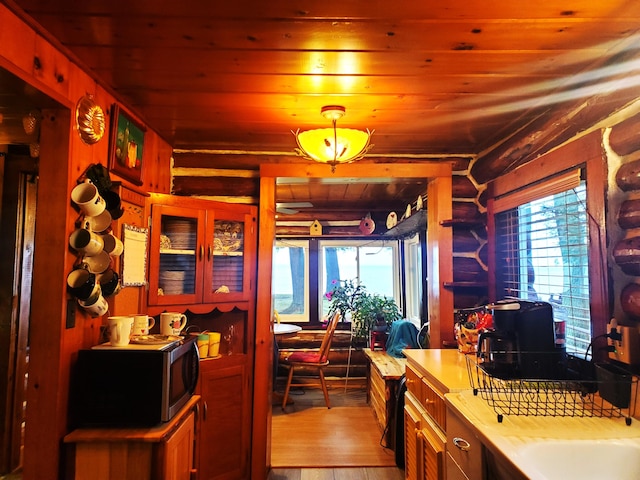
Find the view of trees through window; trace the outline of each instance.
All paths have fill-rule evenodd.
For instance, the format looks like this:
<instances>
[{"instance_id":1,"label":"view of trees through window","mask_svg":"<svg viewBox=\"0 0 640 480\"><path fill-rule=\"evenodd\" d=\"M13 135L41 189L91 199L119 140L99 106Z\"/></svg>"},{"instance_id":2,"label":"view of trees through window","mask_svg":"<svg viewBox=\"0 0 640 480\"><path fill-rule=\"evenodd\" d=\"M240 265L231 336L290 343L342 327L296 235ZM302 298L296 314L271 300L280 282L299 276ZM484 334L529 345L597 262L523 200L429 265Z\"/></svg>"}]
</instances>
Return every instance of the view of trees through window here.
<instances>
[{"instance_id":1,"label":"view of trees through window","mask_svg":"<svg viewBox=\"0 0 640 480\"><path fill-rule=\"evenodd\" d=\"M323 295L332 290L335 284L341 281L349 280L364 286L368 294L376 294L389 298L394 298L395 288L395 249L380 242L379 244L363 246L335 245L327 245L323 243L322 250L323 265L322 316L326 315L329 308L329 300Z\"/></svg>"},{"instance_id":2,"label":"view of trees through window","mask_svg":"<svg viewBox=\"0 0 640 480\"><path fill-rule=\"evenodd\" d=\"M308 241L279 241L274 248L273 263L272 289L274 308L280 315L289 317L290 321L308 321L308 246Z\"/></svg>"},{"instance_id":3,"label":"view of trees through window","mask_svg":"<svg viewBox=\"0 0 640 480\"><path fill-rule=\"evenodd\" d=\"M588 254L588 214L586 210L586 186L583 181L579 187L524 204L496 215L497 253L497 276L500 295L532 300L548 301L553 306L554 320L566 322L566 335L567 349L578 352L586 352L591 341L591 325L589 299Z\"/></svg>"},{"instance_id":4,"label":"view of trees through window","mask_svg":"<svg viewBox=\"0 0 640 480\"><path fill-rule=\"evenodd\" d=\"M401 305L399 294L399 277L396 244L382 241L355 242L351 241L321 240L317 242L318 255L310 255L311 244L309 240L278 240L273 250L272 292L274 308L284 321L307 322L316 320L310 318L310 302L317 301L320 320L327 313L330 303L324 295L333 289L335 282L348 280L362 284L368 293L395 299L397 304ZM311 284L317 286L318 299L309 299L309 293ZM310 266L310 259L317 259L318 265Z\"/></svg>"}]
</instances>

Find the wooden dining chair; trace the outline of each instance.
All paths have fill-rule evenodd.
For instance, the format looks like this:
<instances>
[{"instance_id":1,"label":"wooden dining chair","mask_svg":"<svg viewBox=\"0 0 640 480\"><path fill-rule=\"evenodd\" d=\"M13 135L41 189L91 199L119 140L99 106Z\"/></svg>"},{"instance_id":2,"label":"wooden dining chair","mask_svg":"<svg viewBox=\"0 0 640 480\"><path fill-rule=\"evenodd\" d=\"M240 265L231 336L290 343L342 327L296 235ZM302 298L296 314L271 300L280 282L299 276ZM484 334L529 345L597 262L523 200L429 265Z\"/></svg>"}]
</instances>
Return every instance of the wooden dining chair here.
<instances>
[{"instance_id":1,"label":"wooden dining chair","mask_svg":"<svg viewBox=\"0 0 640 480\"><path fill-rule=\"evenodd\" d=\"M340 313L336 312L329 322L326 330L319 350L310 352L294 352L282 359L281 364L289 370L287 382L283 398L282 407L284 412L287 402L291 386L301 387L306 386L320 386L323 392L327 408L331 408L323 370L329 363L328 356L336 327L340 317ZM318 371L319 383L293 383L294 372L298 367L313 368L317 368Z\"/></svg>"}]
</instances>

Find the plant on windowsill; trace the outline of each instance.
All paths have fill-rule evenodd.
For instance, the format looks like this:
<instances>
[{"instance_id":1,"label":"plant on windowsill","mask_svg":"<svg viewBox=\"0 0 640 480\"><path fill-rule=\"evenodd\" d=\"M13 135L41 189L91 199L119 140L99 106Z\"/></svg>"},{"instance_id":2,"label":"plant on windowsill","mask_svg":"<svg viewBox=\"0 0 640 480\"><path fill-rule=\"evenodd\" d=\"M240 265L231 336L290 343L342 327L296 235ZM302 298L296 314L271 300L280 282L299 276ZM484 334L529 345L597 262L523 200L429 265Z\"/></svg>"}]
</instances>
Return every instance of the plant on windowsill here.
<instances>
[{"instance_id":1,"label":"plant on windowsill","mask_svg":"<svg viewBox=\"0 0 640 480\"><path fill-rule=\"evenodd\" d=\"M401 318L401 314L397 305L393 299L376 294L369 294L364 285L350 280L333 281L333 289L324 296L331 302L328 314L329 319L335 312L340 311L343 321L351 316L353 338L356 343L368 341L370 332L375 328L387 328L392 322Z\"/></svg>"}]
</instances>

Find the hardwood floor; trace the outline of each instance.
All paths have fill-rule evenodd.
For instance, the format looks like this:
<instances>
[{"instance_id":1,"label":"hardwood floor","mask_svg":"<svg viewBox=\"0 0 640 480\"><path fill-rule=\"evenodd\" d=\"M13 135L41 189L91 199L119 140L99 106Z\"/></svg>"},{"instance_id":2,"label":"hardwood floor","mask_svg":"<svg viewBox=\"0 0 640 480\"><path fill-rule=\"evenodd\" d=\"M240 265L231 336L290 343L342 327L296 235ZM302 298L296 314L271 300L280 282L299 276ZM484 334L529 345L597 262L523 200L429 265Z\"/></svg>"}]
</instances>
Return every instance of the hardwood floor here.
<instances>
[{"instance_id":1,"label":"hardwood floor","mask_svg":"<svg viewBox=\"0 0 640 480\"><path fill-rule=\"evenodd\" d=\"M288 406L285 414L278 405L273 407L271 452L272 470L267 480L339 480L344 479L361 480L404 479L404 471L396 467L394 451L381 445L382 433L373 415L373 411L366 403L366 392L363 388L353 389L334 388L329 390L332 409L326 409L321 390L307 388L293 392L294 405Z\"/></svg>"},{"instance_id":2,"label":"hardwood floor","mask_svg":"<svg viewBox=\"0 0 640 480\"><path fill-rule=\"evenodd\" d=\"M362 467L358 468L326 468L290 469L272 469L267 480L404 480L404 472L400 469L392 467Z\"/></svg>"}]
</instances>

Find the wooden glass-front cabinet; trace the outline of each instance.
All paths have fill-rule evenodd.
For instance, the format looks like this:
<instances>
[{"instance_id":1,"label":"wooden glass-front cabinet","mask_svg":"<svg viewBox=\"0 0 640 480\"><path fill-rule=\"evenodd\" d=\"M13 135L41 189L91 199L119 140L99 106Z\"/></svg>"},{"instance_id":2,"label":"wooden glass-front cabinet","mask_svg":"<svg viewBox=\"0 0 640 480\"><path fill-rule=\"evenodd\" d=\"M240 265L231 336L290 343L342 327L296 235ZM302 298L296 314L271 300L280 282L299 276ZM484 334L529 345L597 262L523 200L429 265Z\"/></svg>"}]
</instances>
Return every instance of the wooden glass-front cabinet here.
<instances>
[{"instance_id":1,"label":"wooden glass-front cabinet","mask_svg":"<svg viewBox=\"0 0 640 480\"><path fill-rule=\"evenodd\" d=\"M197 392L200 397L200 413L196 421L195 466L198 480L244 480L249 477L251 453L251 434L256 292L257 210L255 206L230 204L161 194L151 194L150 203L149 291L147 312L154 317L166 310L185 312L188 318L187 325L197 331L219 332L221 336L218 354L201 358Z\"/></svg>"},{"instance_id":2,"label":"wooden glass-front cabinet","mask_svg":"<svg viewBox=\"0 0 640 480\"><path fill-rule=\"evenodd\" d=\"M256 230L255 207L240 205L230 205L213 202L200 203L200 207L178 205L175 199L164 199L172 204L152 203L149 268L149 305L188 305L248 301L252 295L250 282L252 263L246 259L255 254L254 249Z\"/></svg>"}]
</instances>

